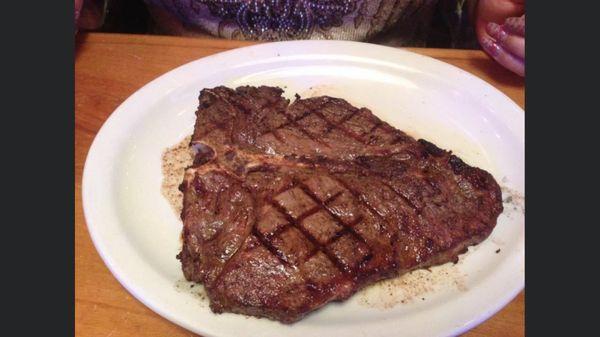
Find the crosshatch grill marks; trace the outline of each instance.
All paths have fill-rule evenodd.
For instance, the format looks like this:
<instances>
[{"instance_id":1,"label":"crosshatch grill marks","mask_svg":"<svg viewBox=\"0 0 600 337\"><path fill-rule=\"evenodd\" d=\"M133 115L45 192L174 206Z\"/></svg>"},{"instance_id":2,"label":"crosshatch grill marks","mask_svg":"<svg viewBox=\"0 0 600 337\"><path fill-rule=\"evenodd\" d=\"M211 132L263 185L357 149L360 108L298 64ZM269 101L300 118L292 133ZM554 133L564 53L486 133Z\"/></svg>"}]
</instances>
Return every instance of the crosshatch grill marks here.
<instances>
[{"instance_id":1,"label":"crosshatch grill marks","mask_svg":"<svg viewBox=\"0 0 600 337\"><path fill-rule=\"evenodd\" d=\"M295 221L300 217L307 211L318 205L314 200L298 187L294 179L292 177L292 184L290 188L276 195L273 199L280 205L286 209L286 214L290 215Z\"/></svg>"},{"instance_id":2,"label":"crosshatch grill marks","mask_svg":"<svg viewBox=\"0 0 600 337\"><path fill-rule=\"evenodd\" d=\"M343 117L339 122L334 124L335 125L342 125L347 121L354 117L356 115L361 112L361 109L355 109L357 108L353 109L351 113ZM324 118L324 116L321 117ZM334 123L329 123L332 124ZM329 131L331 130L330 128Z\"/></svg>"},{"instance_id":3,"label":"crosshatch grill marks","mask_svg":"<svg viewBox=\"0 0 600 337\"><path fill-rule=\"evenodd\" d=\"M347 225L349 226L344 226L343 229L338 232L331 238L327 241L325 245L329 245L334 242L345 233L350 233L354 232L351 228L353 227L362 221L363 221L364 217L361 215L359 216L358 216L356 220L352 221L353 222ZM359 237L361 236L357 234L358 238ZM367 242L363 240L365 243Z\"/></svg>"},{"instance_id":4,"label":"crosshatch grill marks","mask_svg":"<svg viewBox=\"0 0 600 337\"><path fill-rule=\"evenodd\" d=\"M264 132L259 135L259 137L264 135L271 134L281 143L285 143L285 139L281 135L279 131L289 127L296 129L312 141L331 149L331 145L319 137L327 135L334 129L340 131L346 136L351 138L364 145L368 145L371 140L371 135L377 130L381 131L385 134L389 135L393 135L394 130L389 130L389 128L382 128L386 123L374 116L374 124L369 131L359 136L345 127L345 124L354 117L366 110L355 108L350 110L351 112L347 114L337 122L333 122L320 112L318 110L329 103L325 101L317 107L309 110L296 118L292 118L283 111L276 111L276 114L283 116L286 120L286 122L278 126ZM298 122L310 116L316 116L327 125L325 131L320 135L315 135L310 132ZM397 144L406 138L402 136L397 136L388 145Z\"/></svg>"},{"instance_id":5,"label":"crosshatch grill marks","mask_svg":"<svg viewBox=\"0 0 600 337\"><path fill-rule=\"evenodd\" d=\"M354 229L347 224L342 220L335 214L326 206L326 202L322 203L319 199L307 186L302 183L299 183L298 186L320 206L324 210L334 219L340 224L346 228L350 234L354 235L358 240L368 245L364 238L354 231Z\"/></svg>"},{"instance_id":6,"label":"crosshatch grill marks","mask_svg":"<svg viewBox=\"0 0 600 337\"><path fill-rule=\"evenodd\" d=\"M316 108L310 109L298 117L296 118L291 118L283 111L276 111L277 114L283 116L286 120L286 122L272 129L268 130L267 130L258 136L262 136L271 133L276 130L284 128L290 126L300 120L310 115L315 111L321 108L321 106L325 104L326 103L323 103ZM289 105L288 108L289 110Z\"/></svg>"},{"instance_id":7,"label":"crosshatch grill marks","mask_svg":"<svg viewBox=\"0 0 600 337\"><path fill-rule=\"evenodd\" d=\"M184 246L179 256L186 279L205 283L213 311L242 313L275 319L287 323L296 321L329 302L346 299L361 288L381 279L428 264L439 264L454 260L467 247L482 241L490 234L502 209L501 193L493 178L485 171L450 161L450 152L441 150L429 156L426 145L380 120L366 108L356 109L344 100L330 97L299 98L291 104L279 88L259 87L228 88L220 87L202 91L193 140L214 149L214 158L210 163L200 162L192 168L197 176L216 171L231 174L230 184L238 183L254 192L216 197L223 179L207 179L207 192L194 195L195 184L188 176L181 188L189 202L184 204ZM238 210L249 216L244 223L231 229L234 235L214 241L207 246L197 240L194 233L210 231L212 222L196 220L206 212L198 207L203 201L220 203L220 214L212 215L215 221L229 221L229 214L238 218ZM207 264L216 252L226 249L245 237L244 245L218 265ZM419 171L420 165L435 165L437 172ZM224 98L243 105L248 111L224 102ZM424 210L422 215L416 214L408 201ZM474 198L461 198L464 189L474 194ZM209 134L211 123L215 123L218 132ZM227 136L234 135L235 143L229 143ZM264 132L275 132L258 139Z\"/></svg>"},{"instance_id":8,"label":"crosshatch grill marks","mask_svg":"<svg viewBox=\"0 0 600 337\"><path fill-rule=\"evenodd\" d=\"M295 220L300 223L305 219L321 210L322 209L319 204L316 206L315 206L299 216L297 216L299 217Z\"/></svg>"},{"instance_id":9,"label":"crosshatch grill marks","mask_svg":"<svg viewBox=\"0 0 600 337\"><path fill-rule=\"evenodd\" d=\"M279 251L276 247L272 245L270 240L261 234L256 228L256 226L254 226L252 230L252 235L254 235L264 247L276 257L277 257L280 262L284 265L286 266L290 266L294 267L285 259L283 252ZM283 226L282 228L287 228L287 226ZM272 237L273 235L269 236Z\"/></svg>"},{"instance_id":10,"label":"crosshatch grill marks","mask_svg":"<svg viewBox=\"0 0 600 337\"><path fill-rule=\"evenodd\" d=\"M208 92L218 98L232 107L239 113L240 111L244 115L250 115L252 111L241 104L235 100L231 100L223 95L218 94L211 91ZM230 126L229 134L229 138L232 143L235 143L235 136L236 129ZM256 108L257 112L262 110L268 106L273 105L270 101ZM234 121L230 120L230 124Z\"/></svg>"},{"instance_id":11,"label":"crosshatch grill marks","mask_svg":"<svg viewBox=\"0 0 600 337\"><path fill-rule=\"evenodd\" d=\"M249 109L244 106L239 102L235 100L231 100L227 98L223 97L223 100L231 105L237 109L237 111L241 112L246 115L251 115L252 110L257 111L261 111L267 109L272 109L276 107L276 105L282 103L276 100L272 101L267 101L263 104L258 106L254 105ZM245 96L247 100L251 102L253 101L251 95L246 93L241 94L239 93L235 93L239 95Z\"/></svg>"},{"instance_id":12,"label":"crosshatch grill marks","mask_svg":"<svg viewBox=\"0 0 600 337\"><path fill-rule=\"evenodd\" d=\"M343 186L365 207L376 217L385 224L387 228L392 228L393 224L389 222L389 220L384 217L366 200L362 194L358 192L353 189L342 179L338 177L334 177L335 180Z\"/></svg>"},{"instance_id":13,"label":"crosshatch grill marks","mask_svg":"<svg viewBox=\"0 0 600 337\"><path fill-rule=\"evenodd\" d=\"M330 210L327 205L344 193L344 191L340 191L323 201L322 201L311 191L309 187L294 178L292 184L278 194L276 198L281 195L297 188L304 192L317 205L312 207L300 214L296 211L291 211L278 201L273 199L269 202L286 217L289 225L278 229L277 232L269 236L269 244L273 246L272 238L286 231L289 226L295 227L311 242L315 249L307 255L306 260L313 256L319 251L324 252L338 268L344 273L355 276L361 266L373 257L372 249L368 242L358 233L352 228L362 221L363 217L359 216L350 223L346 223ZM334 234L331 238L324 243L317 238L303 225L301 221L323 210L327 216L331 217L341 229ZM338 240L344 240L347 245L348 240L355 241L358 246L357 250L360 260L356 261L352 264L352 254L333 251L330 249L335 248ZM348 260L343 261L339 259Z\"/></svg>"},{"instance_id":14,"label":"crosshatch grill marks","mask_svg":"<svg viewBox=\"0 0 600 337\"><path fill-rule=\"evenodd\" d=\"M364 110L353 107L347 110L351 113L345 114L339 121L334 122L318 111L332 102L325 101L320 103L317 107L313 107L303 114L295 118L291 118L284 111L276 110L275 113L283 116L288 121L283 124L261 133L258 135L261 136L271 133L279 142L285 143L285 139L277 131L287 127L291 127L297 130L306 136L311 140L330 149L331 145L319 138L319 135L314 135L301 126L297 122L304 118L313 114L317 116L327 124L327 130L323 135L328 134L331 130L337 129L345 135L357 141L362 144L368 145L370 141L370 136L375 130L380 129L386 134L393 134L393 130L387 130L390 128L379 128L386 124L375 116L375 124L370 131L362 135L358 135L345 127L344 124ZM253 110L260 111L267 108L272 109L279 103L277 101L273 102L268 101L263 105L249 109L236 101L215 93L209 92L211 94L221 99L235 109L243 114L249 114ZM394 145L405 140L405 136L398 136L388 143L388 145ZM209 129L207 134L203 135L205 138L217 128ZM230 137L233 143L233 134L236 130L230 129Z\"/></svg>"},{"instance_id":15,"label":"crosshatch grill marks","mask_svg":"<svg viewBox=\"0 0 600 337\"><path fill-rule=\"evenodd\" d=\"M327 248L323 246L307 231L299 224L296 221L293 217L288 214L286 209L277 202L273 200L270 200L270 203L282 213L286 216L288 221L290 225L296 228L302 232L308 240L310 240L315 248L307 257L306 260L309 260L313 256L319 251L322 251L336 267L342 274L347 274L346 269L342 262L337 259Z\"/></svg>"},{"instance_id":16,"label":"crosshatch grill marks","mask_svg":"<svg viewBox=\"0 0 600 337\"><path fill-rule=\"evenodd\" d=\"M326 147L330 148L330 145L328 144L324 141L314 136L310 133L304 128L300 126L297 122L298 121L294 121L289 125L295 128L301 132L305 135L311 140Z\"/></svg>"},{"instance_id":17,"label":"crosshatch grill marks","mask_svg":"<svg viewBox=\"0 0 600 337\"><path fill-rule=\"evenodd\" d=\"M270 239L279 235L286 230L292 225L289 222L284 225L278 228L273 232L266 236L265 237L265 238Z\"/></svg>"},{"instance_id":18,"label":"crosshatch grill marks","mask_svg":"<svg viewBox=\"0 0 600 337\"><path fill-rule=\"evenodd\" d=\"M364 143L366 141L365 140L339 125L336 124L328 120L324 115L317 111L315 111L314 114L323 120L328 124L328 129L333 130L331 129L336 129L343 133L345 135L355 140L360 143Z\"/></svg>"},{"instance_id":19,"label":"crosshatch grill marks","mask_svg":"<svg viewBox=\"0 0 600 337\"><path fill-rule=\"evenodd\" d=\"M283 256L271 243L259 230L257 225L259 220L257 215L253 221L250 233L248 235L244 240L246 242L251 235L255 236L264 247L269 251L284 265L289 265ZM251 198L254 209L259 205L256 195L249 189L245 188L246 191ZM228 264L235 259L229 259L226 264ZM236 254L240 251L242 247L235 253ZM286 227L285 223L284 225L279 227Z\"/></svg>"},{"instance_id":20,"label":"crosshatch grill marks","mask_svg":"<svg viewBox=\"0 0 600 337\"><path fill-rule=\"evenodd\" d=\"M316 240L323 245L330 241L331 237L337 235L344 227L338 223L326 212L320 209L319 211L299 222Z\"/></svg>"},{"instance_id":21,"label":"crosshatch grill marks","mask_svg":"<svg viewBox=\"0 0 600 337\"><path fill-rule=\"evenodd\" d=\"M287 230L282 231L278 236L275 236L270 239L270 244L277 248L283 255L284 259L295 268L301 266L312 254L312 252L318 249L311 240L306 237L306 235L295 226L288 226Z\"/></svg>"},{"instance_id":22,"label":"crosshatch grill marks","mask_svg":"<svg viewBox=\"0 0 600 337\"><path fill-rule=\"evenodd\" d=\"M296 118L292 119L287 114L280 112L287 120L285 124L279 127L280 130L286 127L290 127L295 128L301 132L305 135L311 140L326 147L331 147L327 143L320 139L316 136L307 131L304 127L297 123L305 118L312 115L318 108L316 109L311 109Z\"/></svg>"},{"instance_id":23,"label":"crosshatch grill marks","mask_svg":"<svg viewBox=\"0 0 600 337\"><path fill-rule=\"evenodd\" d=\"M344 228L341 233L337 233L327 244L328 249L331 249L338 241L343 239L345 235L349 235L357 241L364 251L366 251L360 261L353 266L343 262L341 263L345 266L344 270L346 271L350 270L350 273L356 274L358 268L368 260L372 258L373 250L369 244L359 233L354 230L353 226L362 221L363 217L359 216L353 223L349 224L346 223L335 214L328 208L327 203L332 201L336 197L342 194L343 192L333 196L324 202L321 202L320 200L305 184L298 182L298 186L308 195L340 225ZM363 255L363 250L359 252Z\"/></svg>"},{"instance_id":24,"label":"crosshatch grill marks","mask_svg":"<svg viewBox=\"0 0 600 337\"><path fill-rule=\"evenodd\" d=\"M342 118L339 123L335 123L331 121L325 116L321 113L315 110L313 114L317 116L327 124L327 131L323 134L326 135L330 132L335 129L341 132L346 136L351 138L364 145L368 145L372 138L370 138L375 130L379 130L388 135L392 135L394 130L389 130L386 128L381 128L386 124L382 121L376 117L375 125L367 132L361 135L358 135L346 128L346 125L349 120L356 116L364 110L361 109L356 109L351 113Z\"/></svg>"}]
</instances>

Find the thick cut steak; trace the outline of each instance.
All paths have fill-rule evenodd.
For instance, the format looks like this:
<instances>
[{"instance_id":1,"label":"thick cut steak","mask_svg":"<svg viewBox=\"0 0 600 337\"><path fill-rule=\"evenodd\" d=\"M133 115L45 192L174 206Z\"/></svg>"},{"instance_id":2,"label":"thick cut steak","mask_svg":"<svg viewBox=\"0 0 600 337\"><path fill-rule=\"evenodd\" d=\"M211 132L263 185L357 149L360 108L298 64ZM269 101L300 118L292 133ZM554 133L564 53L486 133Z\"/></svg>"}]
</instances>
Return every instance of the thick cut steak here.
<instances>
[{"instance_id":1,"label":"thick cut steak","mask_svg":"<svg viewBox=\"0 0 600 337\"><path fill-rule=\"evenodd\" d=\"M263 87L218 88L201 90L194 134L190 145L196 152L194 164L187 169L181 189L184 193L183 223L183 247L179 256L186 279L204 284L213 312L230 312L265 317L288 323L294 322L331 301L345 300L362 287L382 279L394 277L412 270L456 260L471 245L478 244L491 233L503 208L499 186L489 173L466 164L459 158L427 141L414 139L377 118L367 109L354 107L342 99L323 96L290 102L281 96L281 88Z\"/></svg>"}]
</instances>

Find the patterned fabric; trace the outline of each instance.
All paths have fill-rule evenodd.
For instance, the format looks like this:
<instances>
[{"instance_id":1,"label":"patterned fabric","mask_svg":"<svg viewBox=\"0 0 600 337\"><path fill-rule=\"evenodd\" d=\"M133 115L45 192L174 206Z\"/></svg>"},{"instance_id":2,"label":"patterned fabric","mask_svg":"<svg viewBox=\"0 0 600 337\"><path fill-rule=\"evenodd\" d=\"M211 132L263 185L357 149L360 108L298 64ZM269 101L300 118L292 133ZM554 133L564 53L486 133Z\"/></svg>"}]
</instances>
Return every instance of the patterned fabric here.
<instances>
[{"instance_id":1,"label":"patterned fabric","mask_svg":"<svg viewBox=\"0 0 600 337\"><path fill-rule=\"evenodd\" d=\"M144 0L150 5L168 12L178 19L188 29L201 29L215 36L232 39L253 40L325 39L339 39L364 41L391 27L399 21L405 21L402 35L409 37L423 28L418 25L427 25L438 0ZM417 12L420 16L415 19Z\"/></svg>"},{"instance_id":2,"label":"patterned fabric","mask_svg":"<svg viewBox=\"0 0 600 337\"><path fill-rule=\"evenodd\" d=\"M304 1L280 0L270 0L262 1L254 0L247 2L223 0L197 0L207 6L211 14L224 22L233 23L240 29L244 36L255 38L279 39L294 38L307 38L315 30L328 30L332 27L342 26L344 17L356 10L356 1L350 0L336 0L324 1L308 0Z\"/></svg>"}]
</instances>

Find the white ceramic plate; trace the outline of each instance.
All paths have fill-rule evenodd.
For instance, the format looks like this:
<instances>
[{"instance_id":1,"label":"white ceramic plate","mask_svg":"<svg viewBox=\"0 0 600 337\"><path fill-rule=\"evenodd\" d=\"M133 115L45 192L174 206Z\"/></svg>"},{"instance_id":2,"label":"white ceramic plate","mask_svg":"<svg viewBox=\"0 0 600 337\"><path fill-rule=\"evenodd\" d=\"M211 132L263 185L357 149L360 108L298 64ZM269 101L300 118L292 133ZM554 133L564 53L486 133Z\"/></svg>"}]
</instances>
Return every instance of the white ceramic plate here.
<instances>
[{"instance_id":1,"label":"white ceramic plate","mask_svg":"<svg viewBox=\"0 0 600 337\"><path fill-rule=\"evenodd\" d=\"M179 262L175 257L181 247L180 238L181 222L161 194L161 155L164 149L177 143L192 132L199 91L203 88L221 85L264 84L284 87L289 98L298 93L304 97L324 94L345 98L356 106L366 106L382 119L416 137L421 137L453 151L467 162L490 171L502 186L511 189L514 203L524 195L524 112L512 101L487 83L453 66L407 51L368 44L334 41L299 41L265 44L234 50L200 59L180 67L149 83L126 100L110 117L99 132L90 149L83 175L83 203L87 224L95 246L114 276L137 298L160 315L190 330L206 336L444 336L461 333L488 318L511 300L524 287L524 219L522 205L506 205L490 238L464 255L459 263L432 269L432 278L449 278L443 282L432 281L421 273L425 287L415 294L415 281L390 283L363 291L342 304L331 304L293 325L231 314L214 315L205 301L195 294L201 287L191 288L184 282Z\"/></svg>"}]
</instances>

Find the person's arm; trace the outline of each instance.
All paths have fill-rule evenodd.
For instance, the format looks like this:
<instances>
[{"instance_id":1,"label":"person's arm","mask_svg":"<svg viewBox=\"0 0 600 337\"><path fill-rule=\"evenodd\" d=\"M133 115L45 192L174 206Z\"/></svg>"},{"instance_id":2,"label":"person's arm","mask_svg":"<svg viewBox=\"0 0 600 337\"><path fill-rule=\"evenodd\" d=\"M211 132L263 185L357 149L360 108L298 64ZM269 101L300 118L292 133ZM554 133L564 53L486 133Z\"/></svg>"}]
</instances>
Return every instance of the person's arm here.
<instances>
[{"instance_id":1,"label":"person's arm","mask_svg":"<svg viewBox=\"0 0 600 337\"><path fill-rule=\"evenodd\" d=\"M502 65L508 69L522 76L525 74L525 0L471 0L469 3L469 10L475 26L475 30L479 41L484 51Z\"/></svg>"}]
</instances>

